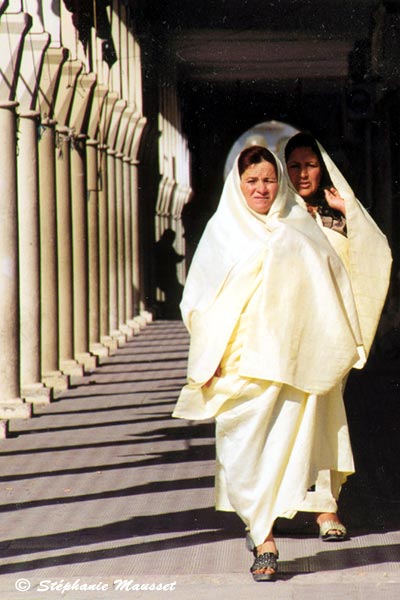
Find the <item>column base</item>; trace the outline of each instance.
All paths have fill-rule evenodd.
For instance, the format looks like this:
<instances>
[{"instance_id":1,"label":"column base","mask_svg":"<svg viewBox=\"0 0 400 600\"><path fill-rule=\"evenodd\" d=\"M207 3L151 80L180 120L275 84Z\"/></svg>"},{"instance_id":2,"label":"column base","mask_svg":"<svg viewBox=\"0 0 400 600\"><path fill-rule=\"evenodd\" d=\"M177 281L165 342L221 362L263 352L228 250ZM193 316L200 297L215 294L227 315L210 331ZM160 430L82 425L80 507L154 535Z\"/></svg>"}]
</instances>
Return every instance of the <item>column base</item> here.
<instances>
[{"instance_id":1,"label":"column base","mask_svg":"<svg viewBox=\"0 0 400 600\"><path fill-rule=\"evenodd\" d=\"M102 336L100 340L102 344L108 348L109 349L109 353L112 354L118 349L118 343L116 339L110 336Z\"/></svg>"},{"instance_id":2,"label":"column base","mask_svg":"<svg viewBox=\"0 0 400 600\"><path fill-rule=\"evenodd\" d=\"M68 389L69 385L69 376L64 374L60 371L52 371L42 375L42 382L48 387L53 389L55 393L64 391Z\"/></svg>"},{"instance_id":3,"label":"column base","mask_svg":"<svg viewBox=\"0 0 400 600\"><path fill-rule=\"evenodd\" d=\"M144 310L142 312L141 310L140 316L144 318L147 324L152 323L153 321L153 315L151 312Z\"/></svg>"},{"instance_id":4,"label":"column base","mask_svg":"<svg viewBox=\"0 0 400 600\"><path fill-rule=\"evenodd\" d=\"M90 344L90 352L96 356L99 357L108 357L110 353L110 352L109 348L101 343L94 343Z\"/></svg>"},{"instance_id":5,"label":"column base","mask_svg":"<svg viewBox=\"0 0 400 600\"><path fill-rule=\"evenodd\" d=\"M141 325L134 319L130 319L127 321L127 325L132 329L133 333L133 335L137 335L140 333L141 329Z\"/></svg>"},{"instance_id":6,"label":"column base","mask_svg":"<svg viewBox=\"0 0 400 600\"><path fill-rule=\"evenodd\" d=\"M84 371L82 365L77 362L76 360L72 359L66 359L60 361L60 366L62 373L68 376L84 376Z\"/></svg>"},{"instance_id":7,"label":"column base","mask_svg":"<svg viewBox=\"0 0 400 600\"><path fill-rule=\"evenodd\" d=\"M30 403L26 403L20 398L4 401L0 401L0 420L7 419L5 420L14 419L29 419L32 415L32 406Z\"/></svg>"},{"instance_id":8,"label":"column base","mask_svg":"<svg viewBox=\"0 0 400 600\"><path fill-rule=\"evenodd\" d=\"M21 395L24 400L29 403L37 405L50 404L52 400L52 390L46 387L41 383L36 383L34 384L30 384L22 387L21 391Z\"/></svg>"},{"instance_id":9,"label":"column base","mask_svg":"<svg viewBox=\"0 0 400 600\"><path fill-rule=\"evenodd\" d=\"M127 337L122 331L118 330L115 330L110 333L110 334L117 342L118 347L124 346L125 345L127 341Z\"/></svg>"},{"instance_id":10,"label":"column base","mask_svg":"<svg viewBox=\"0 0 400 600\"><path fill-rule=\"evenodd\" d=\"M147 322L145 317L142 315L138 316L132 317L134 318L130 320L138 324L141 330L147 326Z\"/></svg>"},{"instance_id":11,"label":"column base","mask_svg":"<svg viewBox=\"0 0 400 600\"><path fill-rule=\"evenodd\" d=\"M6 420L0 420L0 439L6 439L8 435L8 421Z\"/></svg>"},{"instance_id":12,"label":"column base","mask_svg":"<svg viewBox=\"0 0 400 600\"><path fill-rule=\"evenodd\" d=\"M128 324L124 323L119 326L119 330L127 337L127 340L132 337L133 337L134 333L134 331Z\"/></svg>"},{"instance_id":13,"label":"column base","mask_svg":"<svg viewBox=\"0 0 400 600\"><path fill-rule=\"evenodd\" d=\"M79 353L75 355L76 360L83 366L85 372L90 372L94 370L98 365L98 361L97 356L94 356L88 352L82 352L84 353Z\"/></svg>"}]
</instances>

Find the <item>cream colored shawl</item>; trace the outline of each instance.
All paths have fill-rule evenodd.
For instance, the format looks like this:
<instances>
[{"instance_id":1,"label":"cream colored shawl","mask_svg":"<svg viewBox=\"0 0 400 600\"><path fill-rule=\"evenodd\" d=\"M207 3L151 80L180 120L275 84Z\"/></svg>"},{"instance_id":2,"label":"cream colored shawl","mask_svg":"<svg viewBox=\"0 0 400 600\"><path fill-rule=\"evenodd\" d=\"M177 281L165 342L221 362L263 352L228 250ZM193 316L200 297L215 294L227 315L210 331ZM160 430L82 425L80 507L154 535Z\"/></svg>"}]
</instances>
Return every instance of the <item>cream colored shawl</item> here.
<instances>
[{"instance_id":1,"label":"cream colored shawl","mask_svg":"<svg viewBox=\"0 0 400 600\"><path fill-rule=\"evenodd\" d=\"M376 331L388 290L392 260L391 251L386 238L363 206L355 196L349 184L322 146L317 142L318 146L334 187L336 188L345 202L347 226L347 254L348 270L354 295L365 353L369 353ZM329 235L331 230L324 228L326 234L335 248L335 237L339 242L343 242L343 236L336 233ZM296 194L297 201L305 208L303 200ZM294 191L289 177L287 176L290 188Z\"/></svg>"},{"instance_id":2,"label":"cream colored shawl","mask_svg":"<svg viewBox=\"0 0 400 600\"><path fill-rule=\"evenodd\" d=\"M356 363L362 350L361 335L349 277L342 263L318 225L298 203L283 174L282 165L277 158L279 186L278 194L267 216L259 215L249 209L240 188L237 160L226 181L217 211L208 223L192 262L185 287L181 307L184 321L191 335L188 371L189 385L197 389L212 377L222 357L235 326L247 303L252 300L252 317L248 322L240 365L240 376L285 383L310 393L325 393L340 381Z\"/></svg>"}]
</instances>

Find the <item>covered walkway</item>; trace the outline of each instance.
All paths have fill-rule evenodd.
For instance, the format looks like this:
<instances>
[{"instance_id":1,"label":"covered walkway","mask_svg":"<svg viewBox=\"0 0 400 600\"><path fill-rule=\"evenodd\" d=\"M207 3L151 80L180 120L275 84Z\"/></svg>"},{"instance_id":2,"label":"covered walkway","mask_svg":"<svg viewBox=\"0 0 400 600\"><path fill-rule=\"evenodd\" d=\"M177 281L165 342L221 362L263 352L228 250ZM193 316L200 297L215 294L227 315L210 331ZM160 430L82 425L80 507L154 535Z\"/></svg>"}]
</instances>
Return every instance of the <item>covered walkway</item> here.
<instances>
[{"instance_id":1,"label":"covered walkway","mask_svg":"<svg viewBox=\"0 0 400 600\"><path fill-rule=\"evenodd\" d=\"M236 516L213 511L214 444L212 423L196 424L171 419L172 408L185 378L188 337L181 321L154 321L112 355L100 359L100 365L89 375L72 377L71 386L49 405L35 406L33 418L12 420L8 439L2 440L0 489L1 533L0 596L6 600L47 598L106 599L129 597L150 598L253 600L257 598L302 599L397 599L400 593L398 507L393 494L358 477L350 480L343 494L342 513L352 535L350 540L339 545L324 544L317 539L315 526L301 514L292 522L278 522L277 536L281 554L281 574L276 584L254 584L248 572L252 558L245 548L243 528ZM137 590L136 585L166 586L164 591ZM366 456L359 447L355 458ZM388 470L385 481L393 480Z\"/></svg>"}]
</instances>

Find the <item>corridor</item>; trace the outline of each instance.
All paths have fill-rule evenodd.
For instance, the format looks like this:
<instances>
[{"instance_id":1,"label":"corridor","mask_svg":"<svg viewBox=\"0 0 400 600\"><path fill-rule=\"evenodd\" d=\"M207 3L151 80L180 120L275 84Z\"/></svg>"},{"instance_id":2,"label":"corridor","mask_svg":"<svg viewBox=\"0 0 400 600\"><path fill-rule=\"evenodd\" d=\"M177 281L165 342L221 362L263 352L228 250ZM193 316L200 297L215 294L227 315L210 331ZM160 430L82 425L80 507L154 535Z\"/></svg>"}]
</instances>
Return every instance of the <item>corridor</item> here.
<instances>
[{"instance_id":1,"label":"corridor","mask_svg":"<svg viewBox=\"0 0 400 600\"><path fill-rule=\"evenodd\" d=\"M281 555L279 580L274 584L254 584L248 571L252 558L245 548L243 526L234 514L215 513L213 506L213 480L214 460L213 427L211 423L191 423L171 419L172 408L185 378L188 337L181 321L154 321L112 355L101 359L99 366L90 374L73 378L71 387L50 404L36 407L32 419L11 421L9 439L2 440L0 490L2 521L1 534L0 595L3 600L50 598L105 600L123 597L193 599L313 598L346 599L399 598L400 576L398 565L400 534L396 530L395 505L386 509L384 521L369 511L365 499L346 493L343 512L353 537L340 545L323 544L318 539L313 524L300 515L292 522L278 522L277 535ZM154 588L137 589L146 584Z\"/></svg>"}]
</instances>

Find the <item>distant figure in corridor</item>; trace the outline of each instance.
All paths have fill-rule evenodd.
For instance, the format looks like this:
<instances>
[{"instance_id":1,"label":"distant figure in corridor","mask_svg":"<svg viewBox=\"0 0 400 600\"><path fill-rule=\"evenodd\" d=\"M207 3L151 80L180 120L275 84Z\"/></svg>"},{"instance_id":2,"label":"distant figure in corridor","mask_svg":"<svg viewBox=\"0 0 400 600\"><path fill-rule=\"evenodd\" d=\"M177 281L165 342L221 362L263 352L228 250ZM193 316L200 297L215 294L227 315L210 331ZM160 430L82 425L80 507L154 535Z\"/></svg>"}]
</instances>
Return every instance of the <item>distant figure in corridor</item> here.
<instances>
[{"instance_id":1,"label":"distant figure in corridor","mask_svg":"<svg viewBox=\"0 0 400 600\"><path fill-rule=\"evenodd\" d=\"M177 253L173 245L177 234L172 229L168 228L163 233L160 239L155 245L155 255L156 285L165 293L165 299L162 317L169 319L173 319L180 318L179 304L181 300L183 288L177 277L177 264L184 260L184 255Z\"/></svg>"},{"instance_id":2,"label":"distant figure in corridor","mask_svg":"<svg viewBox=\"0 0 400 600\"><path fill-rule=\"evenodd\" d=\"M292 518L298 510L335 515L340 487L354 468L342 395L342 383L351 368L363 366L385 297L389 274L383 271L379 291L366 301L372 305L368 336L364 339L349 276L342 262L315 220L311 218L285 176L279 159L265 147L253 146L242 151L226 181L217 211L208 223L192 262L181 304L183 318L191 337L187 384L182 390L173 416L192 420L215 418L217 463L216 482L216 509L236 512L244 522L255 558L251 570L255 581L273 581L276 577L279 555L273 533L274 522L279 517ZM322 540L343 539L344 528L335 522L319 532Z\"/></svg>"}]
</instances>

